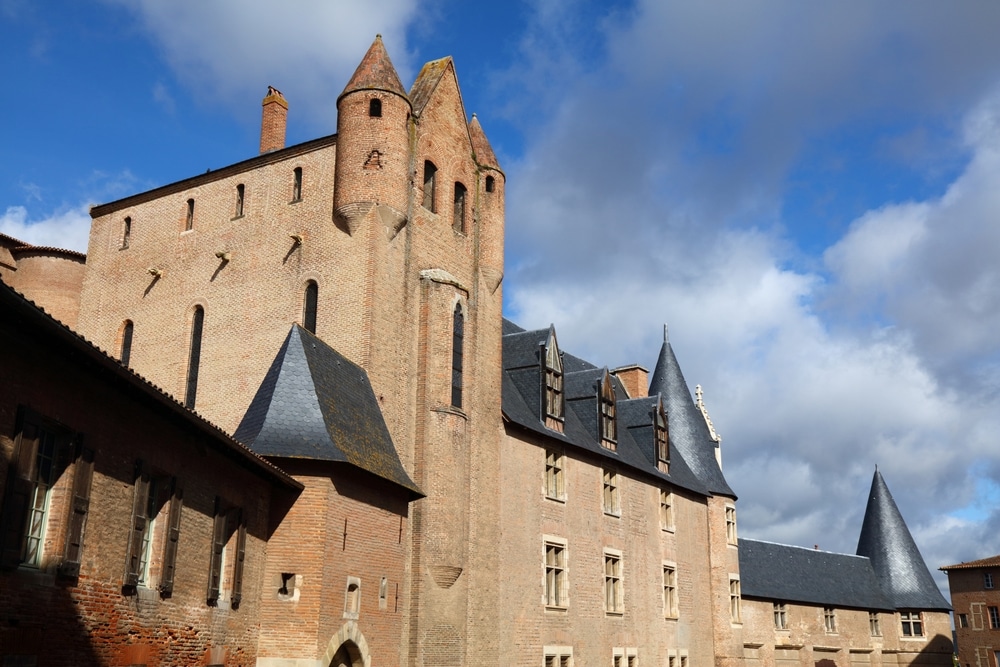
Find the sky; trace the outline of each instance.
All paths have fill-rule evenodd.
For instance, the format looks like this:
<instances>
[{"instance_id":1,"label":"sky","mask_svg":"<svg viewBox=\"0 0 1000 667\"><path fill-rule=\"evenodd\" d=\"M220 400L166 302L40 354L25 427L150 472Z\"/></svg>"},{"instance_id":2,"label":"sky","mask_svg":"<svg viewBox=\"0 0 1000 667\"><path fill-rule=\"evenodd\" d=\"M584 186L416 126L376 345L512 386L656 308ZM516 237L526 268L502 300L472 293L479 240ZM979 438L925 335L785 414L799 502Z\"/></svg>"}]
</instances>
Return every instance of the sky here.
<instances>
[{"instance_id":1,"label":"sky","mask_svg":"<svg viewBox=\"0 0 1000 667\"><path fill-rule=\"evenodd\" d=\"M1000 104L1000 4L994 0L823 2L784 1L549 0L473 3L450 0L169 2L165 0L0 0L0 70L7 90L0 126L0 232L36 244L86 250L90 207L254 156L259 146L260 101L271 84L289 99L289 145L335 132L335 100L375 36L380 34L407 88L425 60L454 56L467 113L476 113L507 175L505 314L526 328L556 325L562 349L609 368L637 362L653 370L665 323L689 385L700 384L722 443L724 473L739 497L740 536L854 553L874 468L880 469L932 572L943 565L1000 554Z\"/></svg>"}]
</instances>

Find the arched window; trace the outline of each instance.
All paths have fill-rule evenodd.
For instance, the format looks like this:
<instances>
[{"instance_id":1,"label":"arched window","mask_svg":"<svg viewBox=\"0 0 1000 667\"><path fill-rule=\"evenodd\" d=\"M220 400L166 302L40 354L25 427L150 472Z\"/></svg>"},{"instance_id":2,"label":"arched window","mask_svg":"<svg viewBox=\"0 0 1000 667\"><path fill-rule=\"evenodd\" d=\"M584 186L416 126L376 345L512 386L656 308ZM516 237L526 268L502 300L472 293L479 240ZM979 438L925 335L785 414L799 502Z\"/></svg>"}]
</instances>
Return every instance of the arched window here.
<instances>
[{"instance_id":1,"label":"arched window","mask_svg":"<svg viewBox=\"0 0 1000 667\"><path fill-rule=\"evenodd\" d=\"M186 217L185 230L190 230L193 228L193 224L195 204L195 200L192 198L187 200L187 210Z\"/></svg>"},{"instance_id":2,"label":"arched window","mask_svg":"<svg viewBox=\"0 0 1000 667\"><path fill-rule=\"evenodd\" d=\"M125 217L124 220L123 230L121 242L120 249L125 249L129 248L130 243L131 225L132 221L130 217Z\"/></svg>"},{"instance_id":3,"label":"arched window","mask_svg":"<svg viewBox=\"0 0 1000 667\"><path fill-rule=\"evenodd\" d=\"M456 181L454 191L454 211L453 226L456 231L466 232L465 222L466 200L466 187L462 184Z\"/></svg>"},{"instance_id":4,"label":"arched window","mask_svg":"<svg viewBox=\"0 0 1000 667\"><path fill-rule=\"evenodd\" d=\"M185 406L194 410L199 371L204 319L204 309L199 305L194 308L192 322L188 369L185 396Z\"/></svg>"},{"instance_id":5,"label":"arched window","mask_svg":"<svg viewBox=\"0 0 1000 667\"><path fill-rule=\"evenodd\" d=\"M554 329L550 329L549 335L542 351L544 377L543 396L544 420L547 427L561 432L563 427L564 413L564 404L563 367L561 355L558 346Z\"/></svg>"},{"instance_id":6,"label":"arched window","mask_svg":"<svg viewBox=\"0 0 1000 667\"><path fill-rule=\"evenodd\" d=\"M307 282L304 296L303 315L303 328L314 334L316 330L318 299L318 285L315 281L311 280Z\"/></svg>"},{"instance_id":7,"label":"arched window","mask_svg":"<svg viewBox=\"0 0 1000 667\"><path fill-rule=\"evenodd\" d=\"M244 214L245 188L244 184L238 184L236 187L236 197L234 218L241 218Z\"/></svg>"},{"instance_id":8,"label":"arched window","mask_svg":"<svg viewBox=\"0 0 1000 667\"><path fill-rule=\"evenodd\" d=\"M452 371L452 388L451 405L457 408L462 408L463 362L464 340L464 318L460 304L456 304L453 316L453 348Z\"/></svg>"},{"instance_id":9,"label":"arched window","mask_svg":"<svg viewBox=\"0 0 1000 667\"><path fill-rule=\"evenodd\" d=\"M302 195L302 177L303 171L301 167L296 167L293 171L293 184L292 203L301 201Z\"/></svg>"},{"instance_id":10,"label":"arched window","mask_svg":"<svg viewBox=\"0 0 1000 667\"><path fill-rule=\"evenodd\" d=\"M370 117L382 117L382 103L380 99L376 98L372 98L369 102L369 113Z\"/></svg>"},{"instance_id":11,"label":"arched window","mask_svg":"<svg viewBox=\"0 0 1000 667\"><path fill-rule=\"evenodd\" d=\"M120 354L120 360L121 364L127 367L129 366L133 334L133 322L129 320L125 320L122 331Z\"/></svg>"},{"instance_id":12,"label":"arched window","mask_svg":"<svg viewBox=\"0 0 1000 667\"><path fill-rule=\"evenodd\" d=\"M617 440L616 409L614 386L609 372L605 369L599 388L598 396L600 433L601 443L606 449L616 450Z\"/></svg>"},{"instance_id":13,"label":"arched window","mask_svg":"<svg viewBox=\"0 0 1000 667\"><path fill-rule=\"evenodd\" d=\"M661 399L657 401L654 411L654 437L658 470L664 473L669 473L669 444L668 437L667 418L664 406Z\"/></svg>"},{"instance_id":14,"label":"arched window","mask_svg":"<svg viewBox=\"0 0 1000 667\"><path fill-rule=\"evenodd\" d=\"M429 161L425 161L424 165L423 188L423 199L422 203L423 207L433 212L436 212L435 205L435 176L437 169L435 165Z\"/></svg>"},{"instance_id":15,"label":"arched window","mask_svg":"<svg viewBox=\"0 0 1000 667\"><path fill-rule=\"evenodd\" d=\"M485 186L486 192L490 193L494 192L495 186L495 178L491 175L486 177L485 182Z\"/></svg>"}]
</instances>

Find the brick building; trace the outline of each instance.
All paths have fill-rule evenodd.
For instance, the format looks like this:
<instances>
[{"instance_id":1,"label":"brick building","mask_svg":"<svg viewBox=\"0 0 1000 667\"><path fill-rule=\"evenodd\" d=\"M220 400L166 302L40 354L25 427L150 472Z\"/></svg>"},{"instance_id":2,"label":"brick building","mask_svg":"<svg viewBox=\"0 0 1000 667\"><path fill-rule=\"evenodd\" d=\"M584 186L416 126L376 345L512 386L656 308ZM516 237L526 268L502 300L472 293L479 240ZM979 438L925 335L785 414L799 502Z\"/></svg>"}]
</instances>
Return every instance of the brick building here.
<instances>
[{"instance_id":1,"label":"brick building","mask_svg":"<svg viewBox=\"0 0 1000 667\"><path fill-rule=\"evenodd\" d=\"M665 340L651 378L640 365L608 370L560 350L554 327L529 332L502 317L505 176L476 117L468 120L451 58L427 62L407 93L378 37L338 99L337 134L289 147L283 145L289 104L275 88L264 97L260 154L243 162L95 207L75 329L249 447L303 488L269 531L260 578L255 660L261 666L394 665L586 665L687 667L827 662L844 667L950 663L947 605L928 576L916 579L925 596L914 606L896 604L893 573L875 557L829 555L835 566L808 597L744 586L743 568L761 567L759 542L744 553L737 535L736 496L722 472L719 442L700 397L694 401L669 342ZM891 522L867 520L862 543L881 545L906 528L897 512ZM766 622L777 603L789 605L798 630L788 641ZM764 560L762 570L807 590L816 572L783 570ZM841 614L837 638L805 617L828 606ZM839 593L837 581L856 574L876 589L856 598ZM892 551L912 571L927 571L915 548ZM869 613L879 617L882 636L872 639ZM175 664L163 655L128 664ZM884 501L867 512L883 518Z\"/></svg>"},{"instance_id":2,"label":"brick building","mask_svg":"<svg viewBox=\"0 0 1000 667\"><path fill-rule=\"evenodd\" d=\"M956 651L960 665L967 667L997 667L1000 646L1000 555L939 568L947 573L955 617Z\"/></svg>"}]
</instances>

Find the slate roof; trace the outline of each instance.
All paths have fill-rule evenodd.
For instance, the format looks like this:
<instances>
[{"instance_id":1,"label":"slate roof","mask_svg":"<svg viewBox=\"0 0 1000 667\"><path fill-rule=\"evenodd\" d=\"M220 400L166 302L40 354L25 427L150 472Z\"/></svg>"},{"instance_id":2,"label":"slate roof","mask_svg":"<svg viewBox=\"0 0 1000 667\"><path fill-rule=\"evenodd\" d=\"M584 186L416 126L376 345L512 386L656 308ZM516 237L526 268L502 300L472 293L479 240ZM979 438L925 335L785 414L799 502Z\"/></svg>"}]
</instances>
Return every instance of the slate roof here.
<instances>
[{"instance_id":1,"label":"slate roof","mask_svg":"<svg viewBox=\"0 0 1000 667\"><path fill-rule=\"evenodd\" d=\"M392 441L366 372L312 334L296 324L291 329L259 388L234 436L262 456L311 459L349 464L403 487L415 498L424 496L404 469Z\"/></svg>"},{"instance_id":2,"label":"slate roof","mask_svg":"<svg viewBox=\"0 0 1000 667\"><path fill-rule=\"evenodd\" d=\"M380 90L396 94L405 99L409 99L394 67L385 49L381 35L377 35L374 41L365 55L343 91L338 97L338 101L346 94L360 90Z\"/></svg>"},{"instance_id":3,"label":"slate roof","mask_svg":"<svg viewBox=\"0 0 1000 667\"><path fill-rule=\"evenodd\" d=\"M972 561L964 562L958 564L945 566L939 568L940 570L945 571L984 568L996 567L1000 566L1000 554L986 558Z\"/></svg>"},{"instance_id":4,"label":"slate roof","mask_svg":"<svg viewBox=\"0 0 1000 667\"><path fill-rule=\"evenodd\" d=\"M656 466L653 424L656 396L629 399L619 380L612 375L615 390L618 425L616 452L607 449L599 443L597 424L597 386L605 370L563 351L564 388L566 401L564 432L560 433L546 427L542 419L541 392L542 381L541 352L553 328L526 331L509 320L503 320L503 347L502 412L508 422L561 443L587 452L643 474L668 481L675 486L703 495L709 495L709 490L693 472L683 453L674 444L668 415L668 438L670 442L670 459L669 474L661 473Z\"/></svg>"},{"instance_id":5,"label":"slate roof","mask_svg":"<svg viewBox=\"0 0 1000 667\"><path fill-rule=\"evenodd\" d=\"M744 597L827 606L889 611L895 609L889 600L880 590L875 572L868 558L799 547L739 538L739 561L741 593Z\"/></svg>"},{"instance_id":6,"label":"slate roof","mask_svg":"<svg viewBox=\"0 0 1000 667\"><path fill-rule=\"evenodd\" d=\"M943 596L934 581L880 473L876 470L874 476L856 554L870 558L881 587L896 609L951 610L951 606Z\"/></svg>"},{"instance_id":7,"label":"slate roof","mask_svg":"<svg viewBox=\"0 0 1000 667\"><path fill-rule=\"evenodd\" d=\"M670 440L701 482L711 493L735 497L724 476L716 458L717 443L712 439L704 417L694 402L670 343L664 339L650 383L649 394L658 393L663 396L666 408Z\"/></svg>"}]
</instances>

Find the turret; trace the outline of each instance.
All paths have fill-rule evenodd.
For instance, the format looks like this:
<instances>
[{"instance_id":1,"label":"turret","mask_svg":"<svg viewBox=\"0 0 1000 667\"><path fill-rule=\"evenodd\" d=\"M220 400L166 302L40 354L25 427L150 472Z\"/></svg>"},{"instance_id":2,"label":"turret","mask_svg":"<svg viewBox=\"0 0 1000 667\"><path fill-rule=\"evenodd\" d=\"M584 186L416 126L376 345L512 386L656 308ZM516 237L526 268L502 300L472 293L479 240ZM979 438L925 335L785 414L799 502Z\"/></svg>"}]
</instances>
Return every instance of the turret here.
<instances>
[{"instance_id":1,"label":"turret","mask_svg":"<svg viewBox=\"0 0 1000 667\"><path fill-rule=\"evenodd\" d=\"M334 194L334 216L336 223L353 235L363 217L374 209L387 227L397 230L406 222L409 187L409 161L408 125L412 106L378 35L338 99L337 142Z\"/></svg>"},{"instance_id":2,"label":"turret","mask_svg":"<svg viewBox=\"0 0 1000 667\"><path fill-rule=\"evenodd\" d=\"M480 249L480 259L483 275L491 292L495 292L503 277L505 208L504 194L505 176L499 166L495 155L475 114L469 124L469 132L478 171L477 198L476 208L481 232Z\"/></svg>"}]
</instances>

